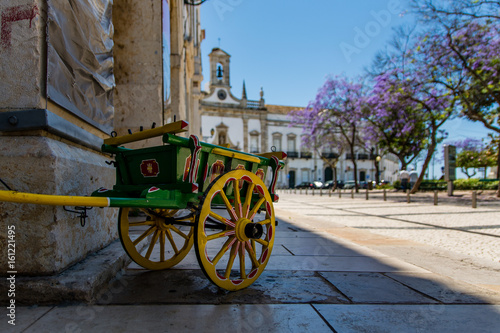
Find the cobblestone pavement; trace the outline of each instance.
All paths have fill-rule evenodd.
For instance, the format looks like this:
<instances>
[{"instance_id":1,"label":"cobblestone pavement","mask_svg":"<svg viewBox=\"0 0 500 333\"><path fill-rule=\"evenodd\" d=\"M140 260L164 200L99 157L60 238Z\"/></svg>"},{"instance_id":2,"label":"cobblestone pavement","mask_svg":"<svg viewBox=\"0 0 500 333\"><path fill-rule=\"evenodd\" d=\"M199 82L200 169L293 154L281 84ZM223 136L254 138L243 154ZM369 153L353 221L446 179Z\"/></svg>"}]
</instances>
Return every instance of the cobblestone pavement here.
<instances>
[{"instance_id":1,"label":"cobblestone pavement","mask_svg":"<svg viewBox=\"0 0 500 333\"><path fill-rule=\"evenodd\" d=\"M313 198L312 192L295 195L295 191L283 191L281 195L282 201L276 205L281 209L300 213L315 218L335 221L349 227L366 230L376 234L414 241L470 256L500 262L500 199L495 197L493 192L485 192L478 196L477 209L472 209L472 197L471 192L456 192L452 198L441 192L438 198L438 205L434 205L434 193L420 193L411 196L409 205L407 195L401 192L386 192L387 201L383 201L383 193L379 191L375 192L370 191L366 200L366 191L360 191L352 200L350 191L342 192L340 199L337 193L329 195L325 192L321 197L317 191Z\"/></svg>"}]
</instances>

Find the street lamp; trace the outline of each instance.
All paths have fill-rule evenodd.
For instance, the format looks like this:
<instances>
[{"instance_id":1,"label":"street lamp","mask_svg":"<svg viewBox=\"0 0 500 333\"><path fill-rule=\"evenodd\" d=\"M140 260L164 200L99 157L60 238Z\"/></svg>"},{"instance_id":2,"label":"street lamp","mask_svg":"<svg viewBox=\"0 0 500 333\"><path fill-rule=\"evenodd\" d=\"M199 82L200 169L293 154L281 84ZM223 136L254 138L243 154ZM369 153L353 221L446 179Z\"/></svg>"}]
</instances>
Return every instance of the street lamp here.
<instances>
[{"instance_id":1,"label":"street lamp","mask_svg":"<svg viewBox=\"0 0 500 333\"><path fill-rule=\"evenodd\" d=\"M375 178L376 184L378 184L380 183L380 166L379 164L381 160L382 159L380 155L377 155L375 159L376 163L375 162L376 174L376 180Z\"/></svg>"}]
</instances>

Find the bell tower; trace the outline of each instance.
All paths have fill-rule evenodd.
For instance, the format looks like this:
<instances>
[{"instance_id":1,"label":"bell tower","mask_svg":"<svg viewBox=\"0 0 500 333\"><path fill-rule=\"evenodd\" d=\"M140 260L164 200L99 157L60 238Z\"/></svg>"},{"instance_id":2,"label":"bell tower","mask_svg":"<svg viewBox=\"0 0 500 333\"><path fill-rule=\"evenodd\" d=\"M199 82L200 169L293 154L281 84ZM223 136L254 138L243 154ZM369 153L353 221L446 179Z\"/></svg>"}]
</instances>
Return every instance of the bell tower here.
<instances>
[{"instance_id":1,"label":"bell tower","mask_svg":"<svg viewBox=\"0 0 500 333\"><path fill-rule=\"evenodd\" d=\"M211 74L210 85L211 92L217 87L224 87L229 90L231 88L230 83L230 69L229 65L231 56L227 53L219 48L213 48L211 53L209 54L210 62L210 70Z\"/></svg>"}]
</instances>

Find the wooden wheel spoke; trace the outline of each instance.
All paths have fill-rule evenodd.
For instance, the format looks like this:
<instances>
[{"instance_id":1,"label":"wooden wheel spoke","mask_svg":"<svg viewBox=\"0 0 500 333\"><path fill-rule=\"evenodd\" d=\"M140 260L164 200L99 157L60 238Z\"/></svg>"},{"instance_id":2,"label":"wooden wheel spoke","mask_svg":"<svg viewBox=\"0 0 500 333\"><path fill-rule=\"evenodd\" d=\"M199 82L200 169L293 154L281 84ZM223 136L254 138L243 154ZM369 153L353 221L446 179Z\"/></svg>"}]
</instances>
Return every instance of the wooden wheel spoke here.
<instances>
[{"instance_id":1,"label":"wooden wheel spoke","mask_svg":"<svg viewBox=\"0 0 500 333\"><path fill-rule=\"evenodd\" d=\"M240 276L242 279L246 279L247 278L245 268L245 242L241 242L241 249L239 250L240 268Z\"/></svg>"},{"instance_id":2,"label":"wooden wheel spoke","mask_svg":"<svg viewBox=\"0 0 500 333\"><path fill-rule=\"evenodd\" d=\"M264 225L270 224L271 222L271 220L269 219L264 220L257 223L259 224Z\"/></svg>"},{"instance_id":3,"label":"wooden wheel spoke","mask_svg":"<svg viewBox=\"0 0 500 333\"><path fill-rule=\"evenodd\" d=\"M262 205L265 201L267 199L263 196L262 196L255 205L248 215L249 215L248 219L250 220L254 220L253 219L256 214L258 210Z\"/></svg>"},{"instance_id":4,"label":"wooden wheel spoke","mask_svg":"<svg viewBox=\"0 0 500 333\"><path fill-rule=\"evenodd\" d=\"M162 230L160 233L160 260L161 262L165 261L165 231Z\"/></svg>"},{"instance_id":5,"label":"wooden wheel spoke","mask_svg":"<svg viewBox=\"0 0 500 333\"><path fill-rule=\"evenodd\" d=\"M215 240L216 239L225 237L230 236L235 234L235 231L233 230L229 231L224 231L214 234L207 236L207 241Z\"/></svg>"},{"instance_id":6,"label":"wooden wheel spoke","mask_svg":"<svg viewBox=\"0 0 500 333\"><path fill-rule=\"evenodd\" d=\"M212 262L214 266L217 265L218 262L222 257L230 248L233 242L235 241L236 237L234 236L228 239L222 247L217 254L213 259Z\"/></svg>"},{"instance_id":7,"label":"wooden wheel spoke","mask_svg":"<svg viewBox=\"0 0 500 333\"><path fill-rule=\"evenodd\" d=\"M274 230L275 220L271 195L260 175L264 169L255 171L236 169L227 172L214 180L206 190L197 212L194 237L196 248L196 255L204 274L216 285L230 291L240 290L249 286L261 275L268 261L274 241ZM256 221L258 229L264 231L263 236L258 239L249 238L244 230L247 224Z\"/></svg>"},{"instance_id":8,"label":"wooden wheel spoke","mask_svg":"<svg viewBox=\"0 0 500 333\"><path fill-rule=\"evenodd\" d=\"M185 218L177 219L174 221L185 222L190 222L194 223L194 217L187 217Z\"/></svg>"},{"instance_id":9,"label":"wooden wheel spoke","mask_svg":"<svg viewBox=\"0 0 500 333\"><path fill-rule=\"evenodd\" d=\"M156 230L154 234L145 256L145 258L149 259L151 255L155 245L158 239L160 232L159 230Z\"/></svg>"},{"instance_id":10,"label":"wooden wheel spoke","mask_svg":"<svg viewBox=\"0 0 500 333\"><path fill-rule=\"evenodd\" d=\"M154 230L155 232L156 227L154 226L152 226L147 230L140 236L135 240L133 241L133 245L135 246L145 238L150 235Z\"/></svg>"},{"instance_id":11,"label":"wooden wheel spoke","mask_svg":"<svg viewBox=\"0 0 500 333\"><path fill-rule=\"evenodd\" d=\"M250 183L248 186L247 192L246 194L245 201L243 207L243 217L248 218L250 206L254 188L255 188L255 184L254 183Z\"/></svg>"},{"instance_id":12,"label":"wooden wheel spoke","mask_svg":"<svg viewBox=\"0 0 500 333\"><path fill-rule=\"evenodd\" d=\"M179 251L174 240L170 231L171 230L166 230L166 234L169 241L176 255L180 252Z\"/></svg>"},{"instance_id":13,"label":"wooden wheel spoke","mask_svg":"<svg viewBox=\"0 0 500 333\"><path fill-rule=\"evenodd\" d=\"M140 226L150 226L155 224L155 222L153 221L141 221L139 222L131 222L129 223L129 227Z\"/></svg>"},{"instance_id":14,"label":"wooden wheel spoke","mask_svg":"<svg viewBox=\"0 0 500 333\"><path fill-rule=\"evenodd\" d=\"M176 227L172 225L171 224L170 229L185 239L188 240L190 239L190 236L185 234Z\"/></svg>"},{"instance_id":15,"label":"wooden wheel spoke","mask_svg":"<svg viewBox=\"0 0 500 333\"><path fill-rule=\"evenodd\" d=\"M269 246L269 242L262 239L255 239L255 241L264 246L267 247Z\"/></svg>"},{"instance_id":16,"label":"wooden wheel spoke","mask_svg":"<svg viewBox=\"0 0 500 333\"><path fill-rule=\"evenodd\" d=\"M237 251L238 253L239 242L235 242L232 247L228 263L227 264L225 273L224 277L228 279L230 276L232 267L234 263L236 257Z\"/></svg>"},{"instance_id":17,"label":"wooden wheel spoke","mask_svg":"<svg viewBox=\"0 0 500 333\"><path fill-rule=\"evenodd\" d=\"M177 264L189 253L194 241L194 222L195 218L192 212L188 215L175 220L191 221L192 225L178 227L168 224L178 213L179 209L142 209L152 220L138 219L132 219L129 215L131 209L126 207L120 208L118 229L120 238L125 251L134 262L147 269L156 270L171 268ZM147 245L143 252L143 247L138 244L142 242ZM167 237L172 246L170 247L167 242ZM133 227L138 227L135 231ZM174 232L180 236L174 235ZM171 252L170 248L174 248ZM155 248L159 255L155 252Z\"/></svg>"},{"instance_id":18,"label":"wooden wheel spoke","mask_svg":"<svg viewBox=\"0 0 500 333\"><path fill-rule=\"evenodd\" d=\"M209 216L215 219L224 224L233 228L235 227L235 223L219 215L212 211L210 211L209 214Z\"/></svg>"},{"instance_id":19,"label":"wooden wheel spoke","mask_svg":"<svg viewBox=\"0 0 500 333\"><path fill-rule=\"evenodd\" d=\"M234 208L229 201L229 200L223 190L222 189L219 193L219 194L223 200L227 211L233 219L235 221L239 220L235 212Z\"/></svg>"},{"instance_id":20,"label":"wooden wheel spoke","mask_svg":"<svg viewBox=\"0 0 500 333\"><path fill-rule=\"evenodd\" d=\"M236 214L238 218L241 218L242 216L242 205L241 201L240 190L239 186L240 180L237 180L237 179L233 181L234 204L234 206L236 210Z\"/></svg>"},{"instance_id":21,"label":"wooden wheel spoke","mask_svg":"<svg viewBox=\"0 0 500 333\"><path fill-rule=\"evenodd\" d=\"M255 242L252 242L252 246L249 242L246 242L246 248L253 265L252 267L254 268L258 268L260 265L256 257L255 248Z\"/></svg>"}]
</instances>

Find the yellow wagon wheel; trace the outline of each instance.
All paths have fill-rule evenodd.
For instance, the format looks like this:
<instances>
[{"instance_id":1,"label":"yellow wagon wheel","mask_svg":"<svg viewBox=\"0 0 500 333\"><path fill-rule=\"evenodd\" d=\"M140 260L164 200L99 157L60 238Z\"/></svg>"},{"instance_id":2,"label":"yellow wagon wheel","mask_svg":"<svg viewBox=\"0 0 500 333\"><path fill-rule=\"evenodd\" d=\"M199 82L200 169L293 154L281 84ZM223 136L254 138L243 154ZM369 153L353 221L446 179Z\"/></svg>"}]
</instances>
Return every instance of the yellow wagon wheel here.
<instances>
[{"instance_id":1,"label":"yellow wagon wheel","mask_svg":"<svg viewBox=\"0 0 500 333\"><path fill-rule=\"evenodd\" d=\"M185 211L162 209L141 209L146 215L146 217L142 216L135 217L129 216L130 208L121 208L119 214L119 234L121 242L126 252L132 260L142 267L153 270L158 270L170 268L179 263L189 252L193 244L194 218L193 214L188 214L180 217L176 216L185 212ZM146 240L146 246L143 251L141 244L142 240ZM174 218L177 223L172 225Z\"/></svg>"},{"instance_id":2,"label":"yellow wagon wheel","mask_svg":"<svg viewBox=\"0 0 500 333\"><path fill-rule=\"evenodd\" d=\"M201 267L206 276L216 285L227 290L238 290L248 287L258 278L265 268L270 257L274 242L275 226L275 217L271 197L263 181L257 175L245 170L232 170L214 181L208 189L201 204L201 208L196 220L195 244L196 254Z\"/></svg>"}]
</instances>

